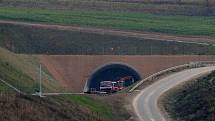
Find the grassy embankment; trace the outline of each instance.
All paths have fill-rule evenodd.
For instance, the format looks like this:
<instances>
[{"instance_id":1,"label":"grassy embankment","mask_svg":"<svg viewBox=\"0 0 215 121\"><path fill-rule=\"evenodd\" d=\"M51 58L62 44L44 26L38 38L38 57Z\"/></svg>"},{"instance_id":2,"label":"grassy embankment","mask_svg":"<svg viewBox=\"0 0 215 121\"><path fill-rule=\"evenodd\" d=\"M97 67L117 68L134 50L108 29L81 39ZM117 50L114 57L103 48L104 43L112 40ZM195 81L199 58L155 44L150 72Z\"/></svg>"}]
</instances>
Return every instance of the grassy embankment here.
<instances>
[{"instance_id":1,"label":"grassy embankment","mask_svg":"<svg viewBox=\"0 0 215 121\"><path fill-rule=\"evenodd\" d=\"M163 107L168 113L171 117L177 121L183 121L181 120L188 121L214 121L215 117L215 104L214 106L215 100L215 72L213 72L208 75L204 77L194 80L185 83L167 92L160 100L161 105L163 105Z\"/></svg>"},{"instance_id":2,"label":"grassy embankment","mask_svg":"<svg viewBox=\"0 0 215 121\"><path fill-rule=\"evenodd\" d=\"M103 103L105 102L100 102L100 103L95 100L90 97L86 96L81 96L75 95L77 96L73 95L75 96L63 96L62 100L63 98L63 100L66 99L74 102L75 103L76 103L82 107L86 107L90 109L91 111L103 116L107 119L113 119L114 113L113 115L112 108L109 104L109 107L108 104Z\"/></svg>"},{"instance_id":3,"label":"grassy embankment","mask_svg":"<svg viewBox=\"0 0 215 121\"><path fill-rule=\"evenodd\" d=\"M17 55L11 52L4 49L0 48L0 78L4 80L13 85L22 91L26 92L27 93L32 93L36 90L34 89L38 89L39 84L38 82L39 68L39 63L34 57L25 55ZM43 75L43 81L44 91L53 91L62 90L58 82L51 77L45 69L42 73Z\"/></svg>"},{"instance_id":4,"label":"grassy embankment","mask_svg":"<svg viewBox=\"0 0 215 121\"><path fill-rule=\"evenodd\" d=\"M52 121L61 120L68 121L72 120L77 121L83 120L96 121L105 121L112 120L114 116L117 119L117 115L112 112L112 108L109 104L105 104L105 102L98 101L88 96L74 95L60 96L56 96L48 97L41 99L34 96L29 95L34 92L34 88L38 88L38 82L34 78L34 74L38 74L35 71L36 64L38 63L35 58L25 55L17 55L4 49L0 48L0 78L6 81L17 88L29 94L25 96L17 94L10 88L4 84L5 83L0 82L0 110L1 108L0 115L1 115L0 120L6 120L27 121L32 120L42 121L47 120ZM49 81L47 76L44 80L43 87L44 91L62 91L60 85L54 80ZM44 76L46 72L43 72Z\"/></svg>"},{"instance_id":5,"label":"grassy embankment","mask_svg":"<svg viewBox=\"0 0 215 121\"><path fill-rule=\"evenodd\" d=\"M109 11L111 12L103 11L84 11L78 10L74 11L62 10L54 10L30 8L18 8L4 7L0 7L0 19L9 20L13 20L33 22L42 22L47 23L66 24L74 25L89 26L94 26L99 27L119 29L128 30L134 30L141 31L156 32L176 34L185 35L200 35L215 36L215 16L208 17L194 16L166 16L146 14L141 13L121 12L117 12Z\"/></svg>"},{"instance_id":6,"label":"grassy embankment","mask_svg":"<svg viewBox=\"0 0 215 121\"><path fill-rule=\"evenodd\" d=\"M54 96L50 97L40 98L33 96L28 96L11 94L9 95L1 94L0 97L0 116L1 114L0 120L29 121L83 121L109 121L113 120L113 117L112 108L106 104L93 99L87 96L80 96L76 95L66 96Z\"/></svg>"}]
</instances>

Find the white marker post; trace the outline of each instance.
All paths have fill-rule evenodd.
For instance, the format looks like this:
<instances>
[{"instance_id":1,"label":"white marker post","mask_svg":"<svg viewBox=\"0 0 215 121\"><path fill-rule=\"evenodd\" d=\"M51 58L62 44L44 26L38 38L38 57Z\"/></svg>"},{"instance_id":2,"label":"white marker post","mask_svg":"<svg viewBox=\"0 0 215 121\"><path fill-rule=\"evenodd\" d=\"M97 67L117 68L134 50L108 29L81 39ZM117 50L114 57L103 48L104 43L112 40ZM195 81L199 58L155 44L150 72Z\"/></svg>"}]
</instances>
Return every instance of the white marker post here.
<instances>
[{"instance_id":1,"label":"white marker post","mask_svg":"<svg viewBox=\"0 0 215 121\"><path fill-rule=\"evenodd\" d=\"M39 73L40 77L39 76L40 83L40 89L39 96L42 97L42 74L41 70L42 72L41 63L40 66L40 73L39 71L40 75Z\"/></svg>"}]
</instances>

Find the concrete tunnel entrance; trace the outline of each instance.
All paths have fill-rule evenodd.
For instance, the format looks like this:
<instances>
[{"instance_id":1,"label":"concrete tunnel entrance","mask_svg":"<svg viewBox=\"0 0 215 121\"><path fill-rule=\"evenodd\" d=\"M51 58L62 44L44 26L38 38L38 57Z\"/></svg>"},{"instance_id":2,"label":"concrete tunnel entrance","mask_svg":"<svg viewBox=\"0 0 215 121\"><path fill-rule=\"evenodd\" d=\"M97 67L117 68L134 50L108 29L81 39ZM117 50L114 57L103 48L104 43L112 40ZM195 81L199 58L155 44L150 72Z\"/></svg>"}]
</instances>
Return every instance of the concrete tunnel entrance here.
<instances>
[{"instance_id":1,"label":"concrete tunnel entrance","mask_svg":"<svg viewBox=\"0 0 215 121\"><path fill-rule=\"evenodd\" d=\"M124 82L124 86L126 87L136 82L137 81L141 80L141 77L139 73L132 67L127 64L121 63L111 63L103 65L98 68L92 73L90 77L87 81L85 85L84 91L85 93L89 93L93 90L99 91L100 89L100 82L105 81L113 81L113 82L118 80L124 77L131 76L132 78L132 80L126 80L128 81Z\"/></svg>"}]
</instances>

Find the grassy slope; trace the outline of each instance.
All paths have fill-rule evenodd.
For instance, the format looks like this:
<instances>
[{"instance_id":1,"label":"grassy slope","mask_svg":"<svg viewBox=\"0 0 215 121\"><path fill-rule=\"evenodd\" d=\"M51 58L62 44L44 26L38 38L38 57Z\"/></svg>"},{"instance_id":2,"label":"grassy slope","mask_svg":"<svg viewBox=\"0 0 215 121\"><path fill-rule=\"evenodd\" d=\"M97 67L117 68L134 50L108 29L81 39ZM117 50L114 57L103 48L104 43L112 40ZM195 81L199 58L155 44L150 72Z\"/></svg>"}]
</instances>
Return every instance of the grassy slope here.
<instances>
[{"instance_id":1,"label":"grassy slope","mask_svg":"<svg viewBox=\"0 0 215 121\"><path fill-rule=\"evenodd\" d=\"M12 84L18 88L19 89L24 90L29 92L30 91L32 90L30 89L34 89L36 85L35 85L31 83L35 81L34 80L25 74L13 67L10 63L3 61L0 60L0 78L7 81L8 83Z\"/></svg>"},{"instance_id":2,"label":"grassy slope","mask_svg":"<svg viewBox=\"0 0 215 121\"><path fill-rule=\"evenodd\" d=\"M0 92L5 93L14 93L14 90L7 86L2 82L0 82Z\"/></svg>"},{"instance_id":3,"label":"grassy slope","mask_svg":"<svg viewBox=\"0 0 215 121\"><path fill-rule=\"evenodd\" d=\"M59 96L47 97L43 99L39 99L38 97L16 95L13 90L6 86L4 83L0 82L0 110L1 108L0 115L1 115L0 120L8 120L25 121L23 120L42 121L46 120L53 121L57 121L61 120L68 121L74 120L75 121L85 120L94 121L105 121L112 120L114 115L113 116L112 109L109 105L102 102L97 102L97 100L90 98L92 97L75 95ZM38 86L37 82L33 79L35 71L33 68L35 67L37 63L32 57L23 55L17 55L8 51L4 49L0 48L0 79L4 79L6 81L24 92L33 93L33 89ZM57 91L53 88L60 88L60 86L54 85L58 83L52 82L48 82L51 80L44 80L43 87L47 91Z\"/></svg>"},{"instance_id":4,"label":"grassy slope","mask_svg":"<svg viewBox=\"0 0 215 121\"><path fill-rule=\"evenodd\" d=\"M95 102L97 100L94 100L86 96L56 96L43 98L39 98L34 96L12 95L14 94L7 95L3 94L4 95L0 95L0 107L0 116L1 114L0 120L17 121L108 121L112 120L112 114L107 116L106 113L103 113L100 111L90 109L93 108L107 111L112 112L112 109L100 102ZM96 105L91 105L90 104L91 108L81 104L85 104L88 102L92 102ZM73 97L78 98L78 101L77 99L73 99ZM66 99L69 98L71 99Z\"/></svg>"},{"instance_id":5,"label":"grassy slope","mask_svg":"<svg viewBox=\"0 0 215 121\"><path fill-rule=\"evenodd\" d=\"M6 50L2 48L0 48L0 75L1 79L3 79L13 85L15 85L21 90L26 92L33 93L35 88L38 88L38 81L39 64L35 59L34 57L25 55L18 55ZM61 88L57 81L52 78L47 72L43 71L43 81L44 91L52 91L61 90Z\"/></svg>"},{"instance_id":6,"label":"grassy slope","mask_svg":"<svg viewBox=\"0 0 215 121\"><path fill-rule=\"evenodd\" d=\"M75 103L82 107L86 107L90 109L92 111L98 115L102 115L103 116L107 119L113 119L114 114L113 114L112 110L113 110L110 105L108 107L108 104L104 104L106 103L100 101L99 103L97 102L96 101L96 100L88 96L84 96L74 95L72 96L61 96L60 98L64 100L68 100L73 102L74 103Z\"/></svg>"},{"instance_id":7,"label":"grassy slope","mask_svg":"<svg viewBox=\"0 0 215 121\"><path fill-rule=\"evenodd\" d=\"M185 120L186 121L214 121L215 117L215 104L214 106L215 100L215 92L214 94L215 88L215 72L213 72L205 77L198 79L194 81L187 82L181 85L175 89L169 91L165 94L165 98L161 98L160 102L162 103L164 108L170 115L172 117L176 119L179 121Z\"/></svg>"},{"instance_id":8,"label":"grassy slope","mask_svg":"<svg viewBox=\"0 0 215 121\"><path fill-rule=\"evenodd\" d=\"M11 20L27 21L32 22L42 22L49 23L66 24L86 26L92 26L109 28L129 30L145 31L154 32L158 32L175 34L192 35L202 35L215 36L215 17L200 17L178 16L162 16L146 14L141 13L119 12L104 11L100 12L96 11L84 11L78 10L74 11L60 10L53 10L26 8L18 8L4 7L0 7L0 19Z\"/></svg>"}]
</instances>

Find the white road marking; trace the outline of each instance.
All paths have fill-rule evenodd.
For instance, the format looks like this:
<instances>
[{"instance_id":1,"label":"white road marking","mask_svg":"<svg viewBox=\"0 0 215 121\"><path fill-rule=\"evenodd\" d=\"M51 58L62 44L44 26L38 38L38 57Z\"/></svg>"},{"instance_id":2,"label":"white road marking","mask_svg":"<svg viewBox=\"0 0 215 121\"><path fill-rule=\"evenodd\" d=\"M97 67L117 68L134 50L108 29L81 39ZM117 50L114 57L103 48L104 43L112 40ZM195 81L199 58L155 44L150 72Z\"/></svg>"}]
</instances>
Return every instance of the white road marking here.
<instances>
[{"instance_id":1,"label":"white road marking","mask_svg":"<svg viewBox=\"0 0 215 121\"><path fill-rule=\"evenodd\" d=\"M133 104L135 111L137 114L137 115L141 121L149 121L147 120L156 121L165 121L170 119L165 119L168 117L164 117L160 111L157 106L157 101L162 94L166 91L181 83L200 76L203 74L205 74L215 70L215 66L210 66L212 67L205 67L197 68L186 70L173 74L161 79L148 87L142 90L134 99Z\"/></svg>"}]
</instances>

